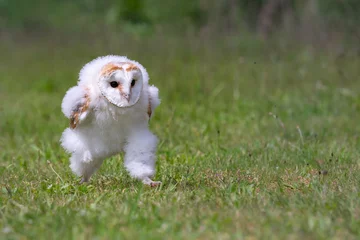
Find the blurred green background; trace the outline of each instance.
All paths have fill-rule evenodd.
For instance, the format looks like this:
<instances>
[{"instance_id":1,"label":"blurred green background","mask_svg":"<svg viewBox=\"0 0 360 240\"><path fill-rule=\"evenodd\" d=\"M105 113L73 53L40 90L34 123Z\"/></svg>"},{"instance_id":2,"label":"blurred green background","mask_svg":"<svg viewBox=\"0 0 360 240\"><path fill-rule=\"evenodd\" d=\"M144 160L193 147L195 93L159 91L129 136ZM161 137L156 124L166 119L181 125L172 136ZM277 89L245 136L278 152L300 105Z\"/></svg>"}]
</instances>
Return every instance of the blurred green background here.
<instances>
[{"instance_id":1,"label":"blurred green background","mask_svg":"<svg viewBox=\"0 0 360 240\"><path fill-rule=\"evenodd\" d=\"M149 36L156 34L163 34L170 33L182 35L190 32L203 36L243 35L247 33L256 33L265 38L280 33L289 38L314 43L338 42L344 39L359 41L360 2L356 0L213 0L176 1L156 0L106 0L102 1L90 0L38 0L34 1L18 0L0 0L0 25L2 34L14 31L36 34L41 33L54 33L59 32L64 33L79 32L83 34L90 33L128 32L132 34L143 34Z\"/></svg>"}]
</instances>

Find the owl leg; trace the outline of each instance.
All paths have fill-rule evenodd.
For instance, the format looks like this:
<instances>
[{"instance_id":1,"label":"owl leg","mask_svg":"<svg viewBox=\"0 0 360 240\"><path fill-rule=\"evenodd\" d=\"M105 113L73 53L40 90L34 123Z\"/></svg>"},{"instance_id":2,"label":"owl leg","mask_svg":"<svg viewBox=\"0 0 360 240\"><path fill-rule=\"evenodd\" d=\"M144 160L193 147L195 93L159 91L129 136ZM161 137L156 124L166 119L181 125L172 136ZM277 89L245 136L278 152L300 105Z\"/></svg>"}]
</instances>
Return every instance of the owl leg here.
<instances>
[{"instance_id":1,"label":"owl leg","mask_svg":"<svg viewBox=\"0 0 360 240\"><path fill-rule=\"evenodd\" d=\"M70 167L75 174L80 177L81 176L82 178L81 183L86 182L88 182L93 173L99 168L102 162L102 160L94 159L91 161L84 161L84 154L80 154L74 153L73 154L70 159Z\"/></svg>"},{"instance_id":2,"label":"owl leg","mask_svg":"<svg viewBox=\"0 0 360 240\"><path fill-rule=\"evenodd\" d=\"M153 134L147 129L140 129L142 130L137 130L131 134L127 140L127 143L124 149L125 153L125 159L124 163L126 168L132 177L142 180L143 183L152 186L158 186L162 182L152 181L151 178L155 173L155 164L157 141L157 137Z\"/></svg>"}]
</instances>

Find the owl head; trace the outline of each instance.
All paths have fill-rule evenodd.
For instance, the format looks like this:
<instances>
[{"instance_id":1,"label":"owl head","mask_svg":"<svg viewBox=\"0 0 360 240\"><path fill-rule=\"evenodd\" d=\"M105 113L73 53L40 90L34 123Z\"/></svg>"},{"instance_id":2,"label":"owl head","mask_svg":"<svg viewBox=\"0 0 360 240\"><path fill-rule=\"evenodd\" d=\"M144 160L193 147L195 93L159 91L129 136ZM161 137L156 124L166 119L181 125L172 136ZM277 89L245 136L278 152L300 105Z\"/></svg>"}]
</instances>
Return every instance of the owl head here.
<instances>
[{"instance_id":1,"label":"owl head","mask_svg":"<svg viewBox=\"0 0 360 240\"><path fill-rule=\"evenodd\" d=\"M110 62L103 67L100 73L100 76L97 83L101 93L109 102L119 107L128 107L132 106L137 103L140 98L142 92L143 84L143 78L140 69L136 65L129 62Z\"/></svg>"},{"instance_id":2,"label":"owl head","mask_svg":"<svg viewBox=\"0 0 360 240\"><path fill-rule=\"evenodd\" d=\"M148 83L148 75L145 69L142 65L135 61L130 60L125 57L117 56L107 56L98 58L85 65L80 72L80 84L87 86L91 85L94 89L98 90L103 97L109 102L118 107L123 108L130 107L136 104L139 100L142 94L143 86Z\"/></svg>"}]
</instances>

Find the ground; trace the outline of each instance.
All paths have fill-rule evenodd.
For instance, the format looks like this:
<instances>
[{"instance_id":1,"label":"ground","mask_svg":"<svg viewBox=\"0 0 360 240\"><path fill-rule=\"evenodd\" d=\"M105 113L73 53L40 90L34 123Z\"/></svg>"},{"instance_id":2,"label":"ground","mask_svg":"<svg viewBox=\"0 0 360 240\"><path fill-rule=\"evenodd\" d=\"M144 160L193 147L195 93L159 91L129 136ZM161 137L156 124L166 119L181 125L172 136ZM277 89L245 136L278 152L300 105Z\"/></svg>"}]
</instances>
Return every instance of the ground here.
<instances>
[{"instance_id":1,"label":"ground","mask_svg":"<svg viewBox=\"0 0 360 240\"><path fill-rule=\"evenodd\" d=\"M360 164L359 159L360 135L360 59L356 52L321 51L304 46L268 44L251 39L225 38L207 43L192 37L184 39L155 37L143 39L110 37L105 40L85 39L49 38L45 36L41 38L1 40L0 121L0 239L7 239L163 239L358 239L360 235ZM159 138L157 170L155 178L163 183L159 188L152 188L130 178L123 166L121 155L107 159L88 184L79 184L79 180L69 169L69 157L59 145L60 134L70 124L61 112L60 105L66 90L76 84L78 73L83 64L98 56L108 54L125 55L142 63L150 73L150 82L159 88L162 101L150 123L150 128Z\"/></svg>"}]
</instances>

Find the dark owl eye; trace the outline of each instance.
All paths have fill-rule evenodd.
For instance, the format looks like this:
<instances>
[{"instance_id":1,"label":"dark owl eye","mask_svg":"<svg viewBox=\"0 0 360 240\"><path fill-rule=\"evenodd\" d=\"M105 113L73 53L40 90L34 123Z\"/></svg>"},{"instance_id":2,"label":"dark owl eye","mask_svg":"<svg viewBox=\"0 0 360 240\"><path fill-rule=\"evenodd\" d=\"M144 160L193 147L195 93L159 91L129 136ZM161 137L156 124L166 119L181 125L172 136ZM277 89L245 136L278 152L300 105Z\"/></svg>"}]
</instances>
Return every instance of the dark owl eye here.
<instances>
[{"instance_id":1,"label":"dark owl eye","mask_svg":"<svg viewBox=\"0 0 360 240\"><path fill-rule=\"evenodd\" d=\"M133 87L134 86L136 81L133 79L131 83L131 87Z\"/></svg>"},{"instance_id":2,"label":"dark owl eye","mask_svg":"<svg viewBox=\"0 0 360 240\"><path fill-rule=\"evenodd\" d=\"M111 87L114 88L118 87L119 84L117 83L119 82L113 81L111 82L110 83Z\"/></svg>"}]
</instances>

